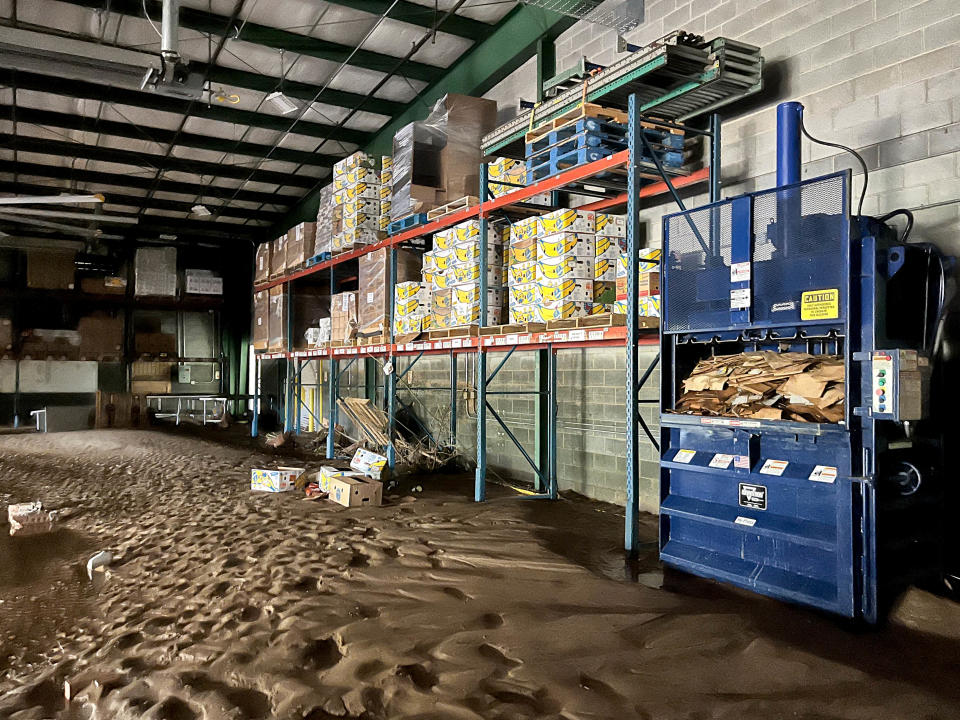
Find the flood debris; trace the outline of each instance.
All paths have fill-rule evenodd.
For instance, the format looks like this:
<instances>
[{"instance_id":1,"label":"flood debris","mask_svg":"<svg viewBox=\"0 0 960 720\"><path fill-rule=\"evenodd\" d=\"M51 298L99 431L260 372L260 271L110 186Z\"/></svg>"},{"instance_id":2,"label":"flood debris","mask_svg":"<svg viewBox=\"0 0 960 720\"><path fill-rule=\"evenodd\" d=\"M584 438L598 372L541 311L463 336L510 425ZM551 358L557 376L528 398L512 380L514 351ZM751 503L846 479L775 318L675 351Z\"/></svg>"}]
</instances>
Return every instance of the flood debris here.
<instances>
[{"instance_id":1,"label":"flood debris","mask_svg":"<svg viewBox=\"0 0 960 720\"><path fill-rule=\"evenodd\" d=\"M107 550L102 550L91 557L87 562L86 567L88 578L92 581L94 577L94 572L101 567L106 568L109 564L113 562L113 554Z\"/></svg>"},{"instance_id":2,"label":"flood debris","mask_svg":"<svg viewBox=\"0 0 960 720\"><path fill-rule=\"evenodd\" d=\"M52 532L58 517L57 511L47 511L40 500L32 502L8 505L8 520L10 527L9 532L10 536L26 536Z\"/></svg>"}]
</instances>

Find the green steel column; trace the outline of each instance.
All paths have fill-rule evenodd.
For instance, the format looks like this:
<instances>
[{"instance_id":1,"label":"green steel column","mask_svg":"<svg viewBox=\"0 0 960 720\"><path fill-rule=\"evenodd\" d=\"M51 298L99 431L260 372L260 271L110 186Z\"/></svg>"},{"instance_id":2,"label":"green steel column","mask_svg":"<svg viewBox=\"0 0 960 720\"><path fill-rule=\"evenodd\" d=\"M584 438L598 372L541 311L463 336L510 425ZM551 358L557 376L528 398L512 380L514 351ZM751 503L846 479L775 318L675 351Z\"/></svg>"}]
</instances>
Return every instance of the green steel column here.
<instances>
[{"instance_id":1,"label":"green steel column","mask_svg":"<svg viewBox=\"0 0 960 720\"><path fill-rule=\"evenodd\" d=\"M640 188L638 135L641 131L637 95L630 95L628 109L628 146L630 153L628 164L627 193L627 253L628 257L627 280L626 397L626 466L627 498L625 512L625 549L631 555L635 555L639 546L639 440L638 436L639 412L637 393L639 371L638 324L638 272L639 252L637 241L640 226L638 193Z\"/></svg>"},{"instance_id":2,"label":"green steel column","mask_svg":"<svg viewBox=\"0 0 960 720\"><path fill-rule=\"evenodd\" d=\"M486 401L487 379L486 367L487 354L482 346L478 346L476 383L477 387L476 411L477 417L477 464L475 482L475 501L480 502L484 501L486 496L485 486L486 468L486 417L487 405ZM479 281L480 302L479 321L481 328L486 324L487 304L487 243L488 221L482 210L479 217L480 248L479 261ZM481 197L486 197L487 189L487 164L481 163L479 175L479 188Z\"/></svg>"},{"instance_id":3,"label":"green steel column","mask_svg":"<svg viewBox=\"0 0 960 720\"><path fill-rule=\"evenodd\" d=\"M392 372L388 373L385 379L385 390L388 422L387 435L388 440L387 457L389 467L394 470L396 463L396 450L394 440L394 436L396 429L396 416L397 404L396 400L397 386L397 369L394 365ZM395 289L397 273L397 249L395 245L390 247L389 256L389 266L387 282L388 305L386 318L389 343L393 343L393 317ZM395 362L395 358L388 356L388 362Z\"/></svg>"},{"instance_id":4,"label":"green steel column","mask_svg":"<svg viewBox=\"0 0 960 720\"><path fill-rule=\"evenodd\" d=\"M545 99L544 90L544 83L556 75L556 59L555 44L553 38L547 37L541 37L537 44L537 94L536 101L541 102Z\"/></svg>"},{"instance_id":5,"label":"green steel column","mask_svg":"<svg viewBox=\"0 0 960 720\"><path fill-rule=\"evenodd\" d=\"M550 422L550 407L551 399L549 395L551 362L550 357L551 353L549 349L537 351L534 377L537 394L535 396L535 411L536 417L534 455L537 459L538 466L541 470L541 475L535 477L535 488L537 493L547 493L548 489L544 482L548 476L548 470L550 466L551 431Z\"/></svg>"}]
</instances>

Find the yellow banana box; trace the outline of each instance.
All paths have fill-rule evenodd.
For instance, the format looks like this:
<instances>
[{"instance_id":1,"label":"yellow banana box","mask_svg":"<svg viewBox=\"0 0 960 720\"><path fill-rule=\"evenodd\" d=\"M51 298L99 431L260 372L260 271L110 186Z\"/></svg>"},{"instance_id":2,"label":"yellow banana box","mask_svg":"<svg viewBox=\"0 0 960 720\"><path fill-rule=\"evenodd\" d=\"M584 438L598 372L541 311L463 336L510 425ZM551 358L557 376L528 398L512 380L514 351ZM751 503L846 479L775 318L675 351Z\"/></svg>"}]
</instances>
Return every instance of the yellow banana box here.
<instances>
[{"instance_id":1,"label":"yellow banana box","mask_svg":"<svg viewBox=\"0 0 960 720\"><path fill-rule=\"evenodd\" d=\"M353 241L347 242L345 233L341 232L334 235L332 239L332 247L334 251L338 251L353 248Z\"/></svg>"},{"instance_id":2,"label":"yellow banana box","mask_svg":"<svg viewBox=\"0 0 960 720\"><path fill-rule=\"evenodd\" d=\"M566 231L584 233L595 233L595 222L596 212L571 209L562 209L540 216L538 222L539 234L548 235Z\"/></svg>"},{"instance_id":3,"label":"yellow banana box","mask_svg":"<svg viewBox=\"0 0 960 720\"><path fill-rule=\"evenodd\" d=\"M660 295L652 295L638 298L639 315L643 317L660 317L661 308Z\"/></svg>"},{"instance_id":4,"label":"yellow banana box","mask_svg":"<svg viewBox=\"0 0 960 720\"><path fill-rule=\"evenodd\" d=\"M378 196L381 201L385 201L392 200L392 186L389 184L380 184L378 192Z\"/></svg>"},{"instance_id":5,"label":"yellow banana box","mask_svg":"<svg viewBox=\"0 0 960 720\"><path fill-rule=\"evenodd\" d=\"M436 269L435 251L434 250L424 252L422 259L422 271L424 272Z\"/></svg>"},{"instance_id":6,"label":"yellow banana box","mask_svg":"<svg viewBox=\"0 0 960 720\"><path fill-rule=\"evenodd\" d=\"M453 290L451 286L447 288L434 290L431 302L433 308L447 309L453 307Z\"/></svg>"},{"instance_id":7,"label":"yellow banana box","mask_svg":"<svg viewBox=\"0 0 960 720\"><path fill-rule=\"evenodd\" d=\"M394 335L397 336L418 333L422 331L423 318L418 314L416 315L401 317L395 317L394 322Z\"/></svg>"},{"instance_id":8,"label":"yellow banana box","mask_svg":"<svg viewBox=\"0 0 960 720\"><path fill-rule=\"evenodd\" d=\"M378 182L372 184L361 182L354 184L348 184L344 189L338 192L342 193L343 201L337 204L345 204L347 200L362 198L376 200L380 200L380 186Z\"/></svg>"},{"instance_id":9,"label":"yellow banana box","mask_svg":"<svg viewBox=\"0 0 960 720\"><path fill-rule=\"evenodd\" d=\"M478 264L480 260L480 245L476 242L469 241L465 242L459 242L453 246L454 258L454 262L461 265ZM497 265L498 266L502 264L502 247L499 245L489 245L486 249L487 266Z\"/></svg>"},{"instance_id":10,"label":"yellow banana box","mask_svg":"<svg viewBox=\"0 0 960 720\"><path fill-rule=\"evenodd\" d=\"M346 201L343 205L343 217L354 216L361 214L370 216L382 214L381 204L379 200L364 198L355 198Z\"/></svg>"},{"instance_id":11,"label":"yellow banana box","mask_svg":"<svg viewBox=\"0 0 960 720\"><path fill-rule=\"evenodd\" d=\"M570 278L558 280L544 279L539 282L541 301L545 306L552 307L557 303L568 302L574 302L585 303L594 301L594 285L592 280L581 280Z\"/></svg>"},{"instance_id":12,"label":"yellow banana box","mask_svg":"<svg viewBox=\"0 0 960 720\"><path fill-rule=\"evenodd\" d=\"M660 262L662 253L660 248L644 248L639 250L639 254L638 273L657 271L660 269ZM626 252L621 252L618 256L617 272L616 276L619 278L627 278L628 258Z\"/></svg>"},{"instance_id":13,"label":"yellow banana box","mask_svg":"<svg viewBox=\"0 0 960 720\"><path fill-rule=\"evenodd\" d=\"M612 312L613 303L603 303L595 302L592 304L587 304L587 313L590 315L597 315Z\"/></svg>"},{"instance_id":14,"label":"yellow banana box","mask_svg":"<svg viewBox=\"0 0 960 720\"><path fill-rule=\"evenodd\" d=\"M392 200L385 200L381 199L380 204L380 215L390 215L392 208Z\"/></svg>"},{"instance_id":15,"label":"yellow banana box","mask_svg":"<svg viewBox=\"0 0 960 720\"><path fill-rule=\"evenodd\" d=\"M453 308L440 308L434 307L431 318L432 329L443 329L455 326Z\"/></svg>"},{"instance_id":16,"label":"yellow banana box","mask_svg":"<svg viewBox=\"0 0 960 720\"><path fill-rule=\"evenodd\" d=\"M456 284L452 286L454 303L470 303L479 302L480 298L480 286L479 282L469 282ZM488 288L487 293L487 301L488 307L503 306L503 294L501 288Z\"/></svg>"},{"instance_id":17,"label":"yellow banana box","mask_svg":"<svg viewBox=\"0 0 960 720\"><path fill-rule=\"evenodd\" d=\"M434 249L440 249L447 250L451 249L457 240L456 228L448 228L438 232L433 235L433 245Z\"/></svg>"},{"instance_id":18,"label":"yellow banana box","mask_svg":"<svg viewBox=\"0 0 960 720\"><path fill-rule=\"evenodd\" d=\"M447 270L453 265L453 251L448 249L436 249L431 252L433 252L433 259L434 265L437 270Z\"/></svg>"},{"instance_id":19,"label":"yellow banana box","mask_svg":"<svg viewBox=\"0 0 960 720\"><path fill-rule=\"evenodd\" d=\"M424 283L432 288L433 282L433 277L437 271L431 267L430 269L424 266L421 271L421 275Z\"/></svg>"},{"instance_id":20,"label":"yellow banana box","mask_svg":"<svg viewBox=\"0 0 960 720\"><path fill-rule=\"evenodd\" d=\"M454 283L465 283L479 280L480 276L480 269L478 264L472 264L468 265L454 265L451 269L453 276ZM503 279L504 275L504 269L498 265L490 265L487 270L487 283L489 287L497 287L505 284Z\"/></svg>"},{"instance_id":21,"label":"yellow banana box","mask_svg":"<svg viewBox=\"0 0 960 720\"><path fill-rule=\"evenodd\" d=\"M624 252L626 249L625 239L606 237L598 234L595 238L595 257L610 257L614 260L616 260L620 252Z\"/></svg>"},{"instance_id":22,"label":"yellow banana box","mask_svg":"<svg viewBox=\"0 0 960 720\"><path fill-rule=\"evenodd\" d=\"M358 168L365 168L374 169L376 166L376 158L362 151L358 151L335 163L333 170L335 175L344 175Z\"/></svg>"},{"instance_id":23,"label":"yellow banana box","mask_svg":"<svg viewBox=\"0 0 960 720\"><path fill-rule=\"evenodd\" d=\"M596 231L596 235L602 235L606 237L622 238L626 238L626 216L603 213L596 213L595 221Z\"/></svg>"},{"instance_id":24,"label":"yellow banana box","mask_svg":"<svg viewBox=\"0 0 960 720\"><path fill-rule=\"evenodd\" d=\"M400 302L405 301L410 299L419 298L423 291L422 283L416 282L400 282L395 285L395 301Z\"/></svg>"},{"instance_id":25,"label":"yellow banana box","mask_svg":"<svg viewBox=\"0 0 960 720\"><path fill-rule=\"evenodd\" d=\"M537 217L529 217L520 220L513 223L511 229L511 243L524 240L534 239L538 233L539 222Z\"/></svg>"},{"instance_id":26,"label":"yellow banana box","mask_svg":"<svg viewBox=\"0 0 960 720\"><path fill-rule=\"evenodd\" d=\"M539 263L535 261L529 261L514 264L509 267L508 280L509 285L537 282L541 279L541 273Z\"/></svg>"},{"instance_id":27,"label":"yellow banana box","mask_svg":"<svg viewBox=\"0 0 960 720\"><path fill-rule=\"evenodd\" d=\"M421 322L421 329L424 333L435 328L434 321L434 315L432 311L430 314L426 314L422 317Z\"/></svg>"},{"instance_id":28,"label":"yellow banana box","mask_svg":"<svg viewBox=\"0 0 960 720\"><path fill-rule=\"evenodd\" d=\"M345 238L352 244L356 246L365 245L372 245L384 239L385 235L377 230L365 227L344 230Z\"/></svg>"},{"instance_id":29,"label":"yellow banana box","mask_svg":"<svg viewBox=\"0 0 960 720\"><path fill-rule=\"evenodd\" d=\"M390 215L381 213L378 217L378 230L384 233L388 231L391 220Z\"/></svg>"},{"instance_id":30,"label":"yellow banana box","mask_svg":"<svg viewBox=\"0 0 960 720\"><path fill-rule=\"evenodd\" d=\"M512 243L510 247L510 264L533 261L538 260L538 247L536 238L531 238L524 240L517 240Z\"/></svg>"},{"instance_id":31,"label":"yellow banana box","mask_svg":"<svg viewBox=\"0 0 960 720\"><path fill-rule=\"evenodd\" d=\"M455 303L453 311L453 326L468 325L479 324L480 314L480 308L479 303ZM494 307L488 307L485 325L499 325L502 321L502 307L498 306Z\"/></svg>"},{"instance_id":32,"label":"yellow banana box","mask_svg":"<svg viewBox=\"0 0 960 720\"><path fill-rule=\"evenodd\" d=\"M592 258L578 258L567 256L558 258L540 258L537 262L540 278L553 280L571 278L590 280L594 280L594 262Z\"/></svg>"},{"instance_id":33,"label":"yellow banana box","mask_svg":"<svg viewBox=\"0 0 960 720\"><path fill-rule=\"evenodd\" d=\"M593 302L600 303L610 304L615 303L617 292L616 282L602 281L593 281L594 291Z\"/></svg>"},{"instance_id":34,"label":"yellow banana box","mask_svg":"<svg viewBox=\"0 0 960 720\"><path fill-rule=\"evenodd\" d=\"M453 283L452 274L447 271L441 270L435 270L432 275L431 282L431 288L434 293L438 290L450 287Z\"/></svg>"},{"instance_id":35,"label":"yellow banana box","mask_svg":"<svg viewBox=\"0 0 960 720\"><path fill-rule=\"evenodd\" d=\"M488 164L488 178L491 180L497 180L524 185L527 185L527 177L526 164L524 161L507 158L497 158L496 160Z\"/></svg>"},{"instance_id":36,"label":"yellow banana box","mask_svg":"<svg viewBox=\"0 0 960 720\"><path fill-rule=\"evenodd\" d=\"M368 215L363 213L359 213L355 215L350 215L344 214L343 219L343 226L345 231L367 229L375 232L379 230L379 215Z\"/></svg>"},{"instance_id":37,"label":"yellow banana box","mask_svg":"<svg viewBox=\"0 0 960 720\"><path fill-rule=\"evenodd\" d=\"M379 176L379 180L382 187L391 187L393 178L393 173L392 169L385 169L380 172Z\"/></svg>"},{"instance_id":38,"label":"yellow banana box","mask_svg":"<svg viewBox=\"0 0 960 720\"><path fill-rule=\"evenodd\" d=\"M565 302L549 308L539 304L510 306L509 314L511 323L546 322L550 320L565 319L572 317L582 316L588 314L584 303Z\"/></svg>"},{"instance_id":39,"label":"yellow banana box","mask_svg":"<svg viewBox=\"0 0 960 720\"><path fill-rule=\"evenodd\" d=\"M388 170L393 168L393 155L381 155L381 170Z\"/></svg>"},{"instance_id":40,"label":"yellow banana box","mask_svg":"<svg viewBox=\"0 0 960 720\"><path fill-rule=\"evenodd\" d=\"M595 257L595 235L583 233L562 232L537 238L536 243L538 259L555 258L566 256L589 258Z\"/></svg>"},{"instance_id":41,"label":"yellow banana box","mask_svg":"<svg viewBox=\"0 0 960 720\"><path fill-rule=\"evenodd\" d=\"M540 284L535 282L512 285L508 289L508 298L510 306L519 305L533 305L541 303Z\"/></svg>"},{"instance_id":42,"label":"yellow banana box","mask_svg":"<svg viewBox=\"0 0 960 720\"><path fill-rule=\"evenodd\" d=\"M456 242L460 243L480 238L480 229L481 221L477 219L473 219L461 223L451 228L455 230L456 238ZM487 240L488 244L500 244L500 232L490 223L487 224Z\"/></svg>"},{"instance_id":43,"label":"yellow banana box","mask_svg":"<svg viewBox=\"0 0 960 720\"><path fill-rule=\"evenodd\" d=\"M606 257L599 257L594 259L594 280L599 281L607 281L615 283L617 271L617 259L611 260Z\"/></svg>"},{"instance_id":44,"label":"yellow banana box","mask_svg":"<svg viewBox=\"0 0 960 720\"><path fill-rule=\"evenodd\" d=\"M347 184L346 179L346 175L345 174L337 176L334 176L332 185L335 192L343 190Z\"/></svg>"},{"instance_id":45,"label":"yellow banana box","mask_svg":"<svg viewBox=\"0 0 960 720\"><path fill-rule=\"evenodd\" d=\"M346 177L348 185L356 185L360 183L364 183L370 185L380 185L380 174L370 167L358 167L348 170Z\"/></svg>"}]
</instances>

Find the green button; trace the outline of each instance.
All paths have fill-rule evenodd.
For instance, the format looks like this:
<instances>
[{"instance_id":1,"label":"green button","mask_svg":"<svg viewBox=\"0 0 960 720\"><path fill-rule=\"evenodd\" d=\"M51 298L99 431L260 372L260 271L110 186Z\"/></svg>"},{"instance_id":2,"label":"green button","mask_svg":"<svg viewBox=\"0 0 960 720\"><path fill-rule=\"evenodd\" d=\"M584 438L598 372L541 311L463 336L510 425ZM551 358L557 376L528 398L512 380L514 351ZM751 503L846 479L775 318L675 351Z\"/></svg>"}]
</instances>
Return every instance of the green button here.
<instances>
[{"instance_id":1,"label":"green button","mask_svg":"<svg viewBox=\"0 0 960 720\"><path fill-rule=\"evenodd\" d=\"M880 386L884 386L885 385L885 381L884 379L880 379L878 382L878 383Z\"/></svg>"},{"instance_id":2,"label":"green button","mask_svg":"<svg viewBox=\"0 0 960 720\"><path fill-rule=\"evenodd\" d=\"M884 378L886 374L885 371L882 370L878 372L878 376L882 378L883 376Z\"/></svg>"}]
</instances>

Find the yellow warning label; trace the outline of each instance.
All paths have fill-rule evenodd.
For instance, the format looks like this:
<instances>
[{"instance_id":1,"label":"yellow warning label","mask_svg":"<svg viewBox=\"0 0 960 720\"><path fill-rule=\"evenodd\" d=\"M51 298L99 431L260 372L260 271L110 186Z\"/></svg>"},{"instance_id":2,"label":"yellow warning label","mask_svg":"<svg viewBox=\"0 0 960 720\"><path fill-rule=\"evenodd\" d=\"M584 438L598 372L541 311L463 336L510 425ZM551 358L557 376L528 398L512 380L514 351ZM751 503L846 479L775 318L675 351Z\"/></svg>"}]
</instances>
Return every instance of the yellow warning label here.
<instances>
[{"instance_id":1,"label":"yellow warning label","mask_svg":"<svg viewBox=\"0 0 960 720\"><path fill-rule=\"evenodd\" d=\"M801 300L801 320L807 320L835 319L839 317L839 289L825 289L803 292Z\"/></svg>"}]
</instances>

